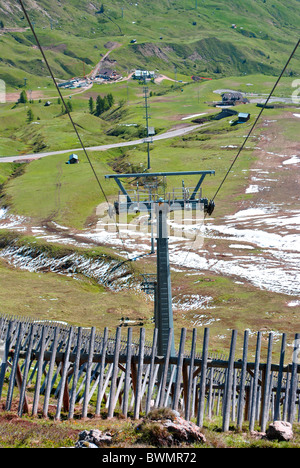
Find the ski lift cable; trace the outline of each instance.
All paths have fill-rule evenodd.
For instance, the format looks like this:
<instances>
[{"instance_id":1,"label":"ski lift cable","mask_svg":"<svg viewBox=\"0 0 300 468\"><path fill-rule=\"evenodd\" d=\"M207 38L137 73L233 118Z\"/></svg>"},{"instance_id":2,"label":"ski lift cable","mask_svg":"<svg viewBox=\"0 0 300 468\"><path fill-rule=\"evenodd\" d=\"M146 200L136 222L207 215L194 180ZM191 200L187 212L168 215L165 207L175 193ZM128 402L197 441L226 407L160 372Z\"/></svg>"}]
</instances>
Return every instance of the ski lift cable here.
<instances>
[{"instance_id":1,"label":"ski lift cable","mask_svg":"<svg viewBox=\"0 0 300 468\"><path fill-rule=\"evenodd\" d=\"M49 63L45 55L30 19L28 15L27 11L22 0L19 0L20 5L32 32L37 44L40 51L51 76L64 107L79 141L86 157L92 170L98 185L109 207L109 202L107 196L99 179L96 172L94 167L89 157L80 135L72 118L71 114L63 96L57 84L51 68ZM249 132L223 179L214 196L211 201L214 201L228 176L233 167L240 155L260 118L274 92L278 84L287 68L295 53L300 43L300 39L299 39L286 64L283 69L274 86L266 101ZM123 263L130 262L135 259L129 259ZM118 229L117 222L116 223L117 230ZM189 255L190 251L186 254Z\"/></svg>"},{"instance_id":2,"label":"ski lift cable","mask_svg":"<svg viewBox=\"0 0 300 468\"><path fill-rule=\"evenodd\" d=\"M262 114L266 108L266 107L279 83L289 64L293 57L300 43L300 39L299 39L290 56L287 62L279 76L270 93L266 101L258 115L250 130L238 152L229 168L224 177L213 198L211 199L214 201L224 183L240 155L258 122Z\"/></svg>"},{"instance_id":3,"label":"ski lift cable","mask_svg":"<svg viewBox=\"0 0 300 468\"><path fill-rule=\"evenodd\" d=\"M239 157L245 146L252 133L258 122L262 114L266 108L274 92L277 87L289 64L295 54L300 43L300 39L299 39L280 74L269 95L257 117L250 130L239 150L228 170L225 175L217 190L215 194L211 200L213 203L217 196L226 180L234 165ZM180 266L184 266L188 257L191 253L192 247L188 250L186 257ZM206 212L204 215L204 221L207 215ZM179 274L177 273L176 277ZM218 262L216 261L214 264Z\"/></svg>"},{"instance_id":4,"label":"ski lift cable","mask_svg":"<svg viewBox=\"0 0 300 468\"><path fill-rule=\"evenodd\" d=\"M88 155L85 147L77 129L65 100L58 86L51 68L38 38L32 24L25 7L22 0L18 0L21 6L27 21L33 34L39 49L42 55L50 74L60 98L64 106L70 120L73 128L90 165L93 171L95 177L105 199L108 204L108 200L101 183L98 177L91 161Z\"/></svg>"},{"instance_id":5,"label":"ski lift cable","mask_svg":"<svg viewBox=\"0 0 300 468\"><path fill-rule=\"evenodd\" d=\"M26 9L22 0L19 0L20 5L28 23L30 27L32 33L36 41L38 47L41 53L45 63L48 69L57 91L62 102L65 108L67 114L85 155L94 175L97 183L103 195L108 206L109 206L109 202L106 194L101 183L94 167L91 160L88 155L87 151L74 122L69 109L63 96L56 81L50 65L45 54L35 31ZM115 219L116 227L119 233L118 225ZM124 241L120 235L123 245ZM129 262L132 259L128 259Z\"/></svg>"}]
</instances>

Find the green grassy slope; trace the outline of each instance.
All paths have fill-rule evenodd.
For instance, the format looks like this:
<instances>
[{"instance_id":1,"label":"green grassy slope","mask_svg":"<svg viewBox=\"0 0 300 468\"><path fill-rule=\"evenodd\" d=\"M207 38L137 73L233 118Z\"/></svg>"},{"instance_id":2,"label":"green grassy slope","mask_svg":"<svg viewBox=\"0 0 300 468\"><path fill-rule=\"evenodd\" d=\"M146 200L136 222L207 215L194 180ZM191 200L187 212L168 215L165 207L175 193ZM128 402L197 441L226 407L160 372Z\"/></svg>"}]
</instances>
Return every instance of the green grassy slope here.
<instances>
[{"instance_id":1,"label":"green grassy slope","mask_svg":"<svg viewBox=\"0 0 300 468\"><path fill-rule=\"evenodd\" d=\"M100 14L101 2L93 4L84 1L30 0L30 15L56 77L60 79L89 72L107 50L105 46L110 40L121 45L110 54L117 69L124 73L137 67L156 68L172 77L176 76L189 84L164 81L158 85L149 82L151 122L157 133L185 124L181 119L196 113L217 112L208 102L217 100L216 89L227 88L256 93L269 93L299 34L298 19L299 1L262 0L236 1L199 1L196 12L194 0L137 1L137 5L124 0L123 16L120 2L113 0L105 3L104 12ZM67 117L62 115L53 86L29 30L15 32L0 31L0 78L5 80L9 91L22 89L25 77L29 80L27 89L40 90L51 97L52 105L47 107L37 99L30 105L0 104L0 156L37 152L45 145L45 151L66 150L66 154L42 159L23 166L18 177L10 177L16 172L16 165L0 163L0 206L8 205L13 213L33 217L40 222L50 220L82 230L103 199L89 166L82 153L80 164L75 166L66 165L68 148L79 148L79 143ZM131 81L112 85L95 85L91 90L72 98L74 120L86 147L138 137L138 131L145 126L143 87L136 82ZM215 170L217 175L206 179L204 196L212 197L236 154L236 149L225 149L229 145L240 145L259 111L252 103L245 108L251 113L251 121L240 127L230 127L229 119L214 122L187 137L158 142L151 146L152 170ZM220 335L225 326L255 329L269 323L269 317L260 318L263 310L286 311L289 331L294 327L293 311L286 306L286 297L264 293L251 287L249 291L229 280L210 275L212 281L204 282L203 294L212 294L212 286L217 307L215 317L223 320L213 325ZM106 312L114 306L109 296L95 322L99 298L97 285L84 284L85 291L66 281L60 283L58 308L51 312L52 317L70 319L66 314L65 293L77 303L74 323L95 323L100 327L105 323L115 326L122 315L139 317L140 305L128 296L122 298L122 309L113 314ZM250 169L256 155L250 148L246 150L236 164L234 170L218 198L217 216L225 216L241 201L250 199L253 195L245 193ZM121 150L88 153L110 200L115 201L117 189L115 183L104 181L104 175L113 172L111 163L122 156L129 163L138 166L146 163L146 145L137 145ZM22 299L32 294L32 275L11 271L8 277L7 266L2 264L0 273L4 286L0 292L6 309L21 314L22 304L7 295L8 283L23 284ZM6 27L27 27L16 2L0 0L0 17ZM112 109L100 118L89 113L88 97L107 94L108 90L114 94L115 103ZM298 54L276 91L276 96L290 96L293 90L292 83L299 72ZM211 76L214 80L198 84L190 81L191 74ZM44 287L43 280L35 275L34 291L38 299ZM33 315L39 310L40 300L24 303ZM292 142L297 140L296 124L285 129ZM178 314L175 325L190 327L190 321ZM278 116L284 110L265 110L265 117L271 119ZM143 314L150 320L153 311L150 305L143 302ZM50 277L46 287L49 294L56 286L54 277ZM34 113L34 123L25 122L29 106ZM279 317L275 328L288 326ZM135 134L135 127L124 127L132 122L140 126ZM176 279L178 288L184 280L183 274ZM41 315L48 317L49 309L42 309ZM249 317L249 303L255 312ZM181 180L173 180L174 185L181 186ZM93 306L83 310L85 301ZM129 44L132 38L137 38L137 44ZM219 351L220 344L217 338L215 350ZM196 181L186 179L186 186ZM238 24L236 29L230 28L233 23ZM256 141L248 143L254 148ZM256 135L261 131L258 125Z\"/></svg>"},{"instance_id":2,"label":"green grassy slope","mask_svg":"<svg viewBox=\"0 0 300 468\"><path fill-rule=\"evenodd\" d=\"M34 1L25 3L32 21L56 76L63 79L88 72L100 60L100 55L108 51L104 46L108 41L114 41L123 46L112 53L111 57L116 60L115 67L123 72L136 67L158 68L165 71L174 72L174 66L178 72L186 75L197 74L216 76L227 74L259 73L276 74L281 69L283 59L291 49L299 36L299 1L293 0L287 3L281 0L250 0L246 3L239 0L223 1L209 0L202 2L198 1L198 8L193 0L144 0L137 3L113 0L107 1L102 12L100 3L91 3L87 1L69 1L43 0L38 3ZM35 46L35 40L29 29L22 31L0 31L1 56L0 67L0 76L10 85L14 87L22 86L24 78L30 79L33 87L37 82L37 77L46 77L48 73ZM26 21L16 2L0 0L0 18L6 27L29 28ZM132 38L137 40L136 44L129 44ZM232 24L236 24L236 29L232 29Z\"/></svg>"},{"instance_id":3,"label":"green grassy slope","mask_svg":"<svg viewBox=\"0 0 300 468\"><path fill-rule=\"evenodd\" d=\"M45 107L43 102L36 101L32 104L13 106L9 104L1 105L0 125L2 132L0 139L0 156L47 151L67 150L65 154L44 158L27 165L22 175L11 180L3 187L1 205L8 203L16 213L43 219L52 219L57 222L80 228L84 226L87 218L93 214L96 206L104 200L88 163L82 151L78 153L81 161L79 166L70 166L65 164L69 156L68 150L81 147L67 116L61 115L61 105L54 99L51 107ZM129 82L128 87L129 101L124 103L127 93L127 83L95 86L92 90L72 98L73 108L72 116L85 147L138 139L145 126L142 87L136 82ZM240 145L259 111L255 104L247 104L246 109L251 115L251 122L239 127L230 127L229 118L218 121L211 121L204 127L184 138L156 141L151 146L151 164L154 171L206 169L216 169L216 176L206 181L207 197L212 197L237 150L226 150L226 145ZM214 108L208 103L219 98L213 91L219 88L230 88L244 91L269 92L276 78L256 76L226 78L197 84L193 83L183 86L166 81L159 85L148 84L152 95L149 99L151 122L158 134L178 126L192 124L192 118L182 121L186 117L199 113L210 115L219 113L219 109ZM145 168L147 163L147 149L145 144L106 151L89 151L89 155L108 196L116 192L115 183L104 181L104 175L115 171L112 162L122 156L127 163L139 168ZM89 113L87 97L105 93L108 88L112 93L116 102L112 109L99 118ZM232 179L223 191L224 199L235 196L244 189L247 179ZM293 78L283 78L275 94L286 96L291 94ZM247 170L253 161L252 152L248 150L239 161L237 171ZM8 177L10 168L0 164L0 171L4 181ZM31 123L25 122L29 106L33 112L35 121ZM272 118L279 111L265 110L266 118ZM243 104L235 110L245 111ZM134 123L137 127L126 127ZM252 87L247 86L250 80ZM181 179L176 184L181 185Z\"/></svg>"}]
</instances>

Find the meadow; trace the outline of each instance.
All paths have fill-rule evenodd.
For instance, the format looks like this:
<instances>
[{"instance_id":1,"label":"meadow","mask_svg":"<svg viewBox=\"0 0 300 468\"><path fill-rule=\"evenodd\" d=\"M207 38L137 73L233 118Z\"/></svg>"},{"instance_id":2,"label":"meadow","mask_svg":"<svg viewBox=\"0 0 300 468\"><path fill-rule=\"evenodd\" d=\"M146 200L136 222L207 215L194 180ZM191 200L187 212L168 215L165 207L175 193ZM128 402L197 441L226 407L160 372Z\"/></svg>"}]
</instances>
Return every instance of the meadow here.
<instances>
[{"instance_id":1,"label":"meadow","mask_svg":"<svg viewBox=\"0 0 300 468\"><path fill-rule=\"evenodd\" d=\"M221 111L211 104L222 97L215 90L232 89L265 98L271 90L298 36L297 14L298 2L293 0L287 5L278 0L274 0L272 5L251 0L246 7L236 0L226 2L226 9L211 0L197 6L194 1L145 1L137 6L125 1L123 12L118 1L111 0L102 13L83 2L76 1L59 7L53 2L50 20L38 10L30 12L39 38L56 77L60 80L89 73L113 44L116 48L111 51L109 58L123 78L136 68L152 69L170 78L157 83L148 82L150 122L158 136L172 129L193 125L193 114L203 114L206 119ZM16 15L6 18L6 26L18 26L25 29L19 32L2 32L0 38L2 54L0 73L7 85L7 92L16 96L5 104L0 104L0 157L13 156L52 151L65 151L65 153L42 158L28 164L0 163L1 207L8 207L11 215L25 216L31 226L57 223L81 233L95 224L97 207L105 201L83 152L78 150L80 164L66 165L71 150L81 147L49 77L27 24ZM24 313L58 317L74 323L118 325L121 313L135 318L142 317L150 328L153 304L129 291L118 295L119 308L114 308L115 294L84 278L79 282L72 279L15 270L1 262L2 279L23 285L21 296L9 297L2 291L6 310L19 315L25 302ZM184 137L155 141L150 145L151 171L215 170L215 175L205 179L203 195L212 198L260 110L254 103L236 107L237 112L245 111L251 114L251 120L242 126L230 126L231 119L211 120ZM72 90L62 91L66 101L72 103L72 117L86 148L107 144L135 141L145 134L144 84L129 80L107 85L97 85L79 94ZM201 285L201 294L213 297L215 309L210 311L215 333L215 350L221 350L220 338L227 327L281 329L281 311L286 315L285 328L293 332L294 311L287 307L287 296L257 289L249 284L239 285L233 279L209 272L194 279L181 272L174 277L174 295L178 293L181 283L191 295ZM219 195L214 216L215 222L254 199L254 195L245 193L252 167L257 161L256 145L265 128L260 122ZM123 148L116 148L105 151L88 150L89 156L110 203L116 199L117 188L113 181L105 181L104 176L114 171L132 167L144 169L147 163L147 145L136 144ZM263 118L267 120L280 119L286 138L293 142L298 141L297 123L286 124L286 115L297 110L297 106L284 109L265 109ZM280 98L290 98L293 91L293 82L300 73L296 56L278 86L275 95ZM110 91L114 97L114 106L99 117L89 113L89 99L104 96ZM44 291L59 291L58 301L51 301L52 308L46 307L47 301L40 301ZM37 93L33 101L23 104L16 102L22 90ZM192 317L178 313L175 318L177 326L190 326ZM143 268L156 269L152 261L133 264L138 278ZM213 79L196 82L191 79L192 74ZM182 178L173 178L169 185L181 186ZM197 181L187 176L185 183L190 186ZM33 113L33 121L28 121L28 110ZM33 281L36 294L31 294ZM51 106L44 106L49 99Z\"/></svg>"},{"instance_id":2,"label":"meadow","mask_svg":"<svg viewBox=\"0 0 300 468\"><path fill-rule=\"evenodd\" d=\"M27 104L1 104L0 124L3 130L0 139L1 156L8 156L42 152L67 150L65 154L40 159L23 168L21 177L15 177L6 184L2 205L8 200L12 212L40 219L51 219L59 223L63 221L72 227L83 228L87 219L92 216L98 204L105 201L83 151L79 151L80 166L65 165L72 149L82 149L67 115L62 115L62 104L55 97L50 106L45 107L45 101L39 99ZM230 126L230 117L218 121L210 120L187 136L166 140L155 141L150 145L151 171L175 171L192 170L196 167L200 170L215 170L216 176L206 179L205 190L207 198L212 197L246 133L251 127L260 110L254 103L236 107L237 112L245 111L251 113L251 120L242 126ZM108 85L95 85L92 89L68 99L72 102L72 116L85 148L101 145L138 140L145 132L145 115L143 85L133 81ZM214 90L229 89L263 95L268 94L274 83L274 77L253 76L235 77L199 83L176 83L166 80L159 84L148 83L150 123L158 136L171 129L194 125L192 116L199 114L210 118L221 111L211 103L222 98ZM104 175L112 172L112 163L120 158L137 167L145 168L147 163L147 144L142 144L104 151L87 151L108 197L112 199L117 190L113 182L105 181ZM113 94L115 103L111 109L98 117L90 113L88 104L90 96L95 100L98 95L105 96L109 91ZM227 210L222 201L238 195L247 178L231 178L231 183L226 186L219 201L222 210ZM253 160L254 139L235 166L237 173L249 169ZM277 97L291 97L293 78L283 78L276 92ZM4 164L0 169L4 181L14 169L14 165ZM265 118L272 118L277 115L280 109L266 109ZM26 122L29 107L34 115L34 122ZM181 180L175 180L171 182L181 186ZM257 127L254 135L258 137L260 131ZM195 181L187 178L186 185Z\"/></svg>"},{"instance_id":3,"label":"meadow","mask_svg":"<svg viewBox=\"0 0 300 468\"><path fill-rule=\"evenodd\" d=\"M45 49L55 76L61 79L88 73L107 50L106 45L108 41L116 43L120 46L110 55L115 62L115 68L125 74L129 70L142 67L156 69L165 72L188 76L201 74L212 78L248 74L276 74L280 71L283 61L296 42L299 29L297 21L299 6L297 0L292 0L287 4L281 0L273 0L272 4L255 0L250 0L246 6L238 0L231 0L225 3L209 0L204 3L192 0L152 1L145 0L136 3L127 1L120 5L118 0L111 0L103 6L75 0L62 5L56 2L41 2L38 8L29 8L29 16L38 34L40 42ZM4 27L19 27L19 31L7 32L3 31L0 37L2 58L0 65L0 73L10 90L23 86L25 77L32 88L48 86L47 73L26 20L16 8L14 2L8 1L2 9ZM292 65L288 72L296 73ZM134 38L136 43L130 44Z\"/></svg>"},{"instance_id":4,"label":"meadow","mask_svg":"<svg viewBox=\"0 0 300 468\"><path fill-rule=\"evenodd\" d=\"M26 216L32 225L55 222L83 233L96 223L96 208L104 199L84 154L80 151L80 164L71 166L66 164L69 154L66 150L65 154L46 157L18 167L20 173L11 178L9 169L16 170L15 166L7 164L0 166L3 176L2 204L9 206L11 213ZM80 281L51 274L32 273L9 269L2 263L2 281L10 283L13 277L17 281L20 294L16 297L7 297L4 287L2 300L5 310L42 317L60 318L73 324L108 326L113 330L124 316L140 324L140 318L146 329L152 329L153 303L144 295L131 290L115 293L89 279L81 277ZM212 297L211 308L205 312L206 320L210 321L212 330L212 351L222 353L223 347L222 342L232 328L258 330L266 330L266 336L270 329L287 332L292 336L294 329L295 311L287 306L287 296L257 289L251 284L238 284L235 279L208 272L193 276L186 275L184 271L171 274L174 302L183 294L192 295L201 292L202 297ZM203 195L211 199L260 110L255 104L237 106L236 110L248 110L251 114L251 121L239 126L230 126L230 117L217 121L211 120L187 136L154 142L151 146L151 171L216 170L216 175L205 179ZM191 83L183 87L167 81L160 85L149 84L151 117L151 122L156 128L163 122L162 132L184 123L181 118L200 113L215 114L221 111L211 106L211 101L219 97L213 90L231 88L244 91L248 89L247 83L252 83L255 94L261 89L267 93L275 77L263 78L252 76L228 78L215 82ZM249 202L254 195L244 193L248 184L250 171L257 159L255 150L260 133L265 132L264 126L258 125L254 133L255 138L249 141L218 197L214 216L215 222L232 212L244 202ZM119 160L137 167L145 167L147 155L146 145L142 144L105 151L87 151L110 203L116 199L117 187L114 182L105 180L104 175L114 172ZM79 129L85 144L106 142L107 136L101 134L98 140L88 140L94 128L86 123L86 131L82 128L85 122L96 122L100 125L111 125L111 117L120 107L119 102L127 96L127 85L120 83L109 87L115 97L115 106L102 119L89 114L88 101L91 94L90 90L72 99L74 120L82 123ZM61 146L47 137L47 150L55 150L69 144L69 140L64 141L65 128L55 121L66 122L67 116L58 116L61 105L54 102L47 108L35 101L31 109L42 111L40 123L47 128L48 135L55 134ZM143 124L144 109L141 85L131 81L128 85L130 99L121 106L124 112L118 122ZM190 331L195 320L193 312L181 312L179 308L174 315L176 326L176 341L181 327L187 327ZM143 271L155 272L155 258L131 264L137 283ZM266 109L264 115L265 120L277 119L294 109ZM292 79L285 78L277 92L288 97ZM93 89L94 96L107 93L108 85ZM168 182L171 186L181 186L181 177L174 178ZM192 186L197 180L193 177L185 177L186 186ZM31 239L30 244L41 248L44 241ZM160 119L161 107L165 110L164 119ZM130 139L137 135L126 134L123 139ZM6 112L16 112L5 104ZM26 108L18 109L25 118ZM115 143L121 136L108 138ZM116 307L116 293L119 301ZM71 140L73 147L77 141Z\"/></svg>"}]
</instances>

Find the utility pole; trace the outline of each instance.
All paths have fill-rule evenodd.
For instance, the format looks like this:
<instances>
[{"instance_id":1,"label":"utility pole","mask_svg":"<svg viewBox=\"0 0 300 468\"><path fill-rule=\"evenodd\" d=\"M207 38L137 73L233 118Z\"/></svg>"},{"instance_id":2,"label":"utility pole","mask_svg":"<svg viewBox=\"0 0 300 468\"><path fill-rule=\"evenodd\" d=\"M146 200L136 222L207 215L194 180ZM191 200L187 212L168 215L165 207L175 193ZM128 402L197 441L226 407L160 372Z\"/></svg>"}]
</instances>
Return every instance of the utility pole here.
<instances>
[{"instance_id":1,"label":"utility pole","mask_svg":"<svg viewBox=\"0 0 300 468\"><path fill-rule=\"evenodd\" d=\"M149 120L150 118L148 110L150 106L148 104L148 99L149 97L148 90L149 92L148 87L144 87L144 91L145 105L144 104L145 109L146 129L147 133L147 137L145 141L147 144L147 169L149 170L151 166L150 161L150 143L152 143L152 138L150 138L149 131Z\"/></svg>"}]
</instances>

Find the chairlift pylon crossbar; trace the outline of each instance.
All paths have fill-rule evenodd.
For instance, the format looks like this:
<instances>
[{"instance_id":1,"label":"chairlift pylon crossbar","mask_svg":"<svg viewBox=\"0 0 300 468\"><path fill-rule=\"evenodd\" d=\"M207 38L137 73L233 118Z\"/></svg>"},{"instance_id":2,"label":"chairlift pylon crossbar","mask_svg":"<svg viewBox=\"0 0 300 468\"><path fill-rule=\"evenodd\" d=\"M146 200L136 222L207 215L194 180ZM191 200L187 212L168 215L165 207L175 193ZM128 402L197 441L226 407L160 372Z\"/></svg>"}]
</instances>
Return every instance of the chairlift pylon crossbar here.
<instances>
[{"instance_id":1,"label":"chairlift pylon crossbar","mask_svg":"<svg viewBox=\"0 0 300 468\"><path fill-rule=\"evenodd\" d=\"M216 171L212 170L207 170L205 171L193 171L171 172L164 172L142 173L118 174L112 174L104 176L107 179L114 179L121 191L127 198L127 202L130 203L132 202L131 198L128 192L125 188L120 179L129 178L137 178L160 177L177 176L192 175L196 175L201 176L198 182L193 190L190 200L195 200L196 194L200 188L204 180L207 175L214 175Z\"/></svg>"}]
</instances>

